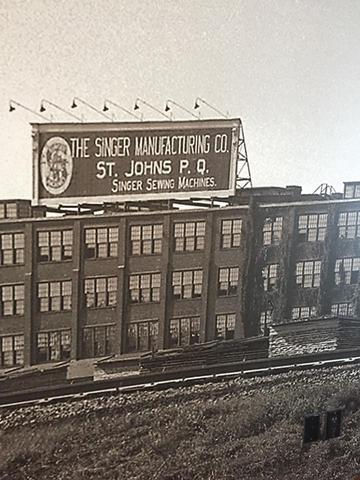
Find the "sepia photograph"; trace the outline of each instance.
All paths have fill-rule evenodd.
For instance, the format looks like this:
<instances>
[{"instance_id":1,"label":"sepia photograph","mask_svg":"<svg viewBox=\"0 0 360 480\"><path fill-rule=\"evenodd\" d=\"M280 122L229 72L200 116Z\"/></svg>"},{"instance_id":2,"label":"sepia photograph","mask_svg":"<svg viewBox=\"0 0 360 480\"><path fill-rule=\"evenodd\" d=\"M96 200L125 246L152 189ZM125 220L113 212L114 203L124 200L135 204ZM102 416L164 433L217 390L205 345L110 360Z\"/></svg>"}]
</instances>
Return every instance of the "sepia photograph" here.
<instances>
[{"instance_id":1,"label":"sepia photograph","mask_svg":"<svg viewBox=\"0 0 360 480\"><path fill-rule=\"evenodd\" d=\"M0 480L360 480L360 2L356 0L0 0L0 399Z\"/></svg>"}]
</instances>

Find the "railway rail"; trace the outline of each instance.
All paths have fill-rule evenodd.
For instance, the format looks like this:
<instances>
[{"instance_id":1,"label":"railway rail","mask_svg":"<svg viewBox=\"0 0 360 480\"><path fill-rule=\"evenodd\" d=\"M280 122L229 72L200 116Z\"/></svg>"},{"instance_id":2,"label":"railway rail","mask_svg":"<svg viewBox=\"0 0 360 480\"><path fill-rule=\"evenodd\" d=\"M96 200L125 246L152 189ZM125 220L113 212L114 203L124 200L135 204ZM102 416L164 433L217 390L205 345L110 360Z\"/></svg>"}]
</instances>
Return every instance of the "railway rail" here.
<instances>
[{"instance_id":1,"label":"railway rail","mask_svg":"<svg viewBox=\"0 0 360 480\"><path fill-rule=\"evenodd\" d=\"M310 355L301 355L295 357L269 358L256 360L192 368L188 368L152 373L139 374L74 384L68 383L61 385L42 387L14 392L0 393L0 410L7 409L14 409L34 405L77 400L82 398L97 397L104 395L118 394L146 390L158 390L203 383L223 381L232 377L250 377L271 375L288 372L294 370L303 370L355 364L360 363L360 349L355 350L330 352Z\"/></svg>"}]
</instances>

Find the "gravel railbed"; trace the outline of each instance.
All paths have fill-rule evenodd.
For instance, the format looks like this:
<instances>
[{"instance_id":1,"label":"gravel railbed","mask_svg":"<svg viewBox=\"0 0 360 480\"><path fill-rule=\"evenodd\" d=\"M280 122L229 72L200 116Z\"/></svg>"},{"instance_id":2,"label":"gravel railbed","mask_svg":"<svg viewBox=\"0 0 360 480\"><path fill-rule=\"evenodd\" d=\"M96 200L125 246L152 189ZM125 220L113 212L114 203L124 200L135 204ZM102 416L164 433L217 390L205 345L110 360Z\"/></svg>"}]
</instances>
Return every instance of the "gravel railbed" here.
<instances>
[{"instance_id":1,"label":"gravel railbed","mask_svg":"<svg viewBox=\"0 0 360 480\"><path fill-rule=\"evenodd\" d=\"M86 417L94 415L102 415L115 414L119 412L130 415L134 412L144 412L168 405L172 406L187 403L197 403L203 402L210 404L224 399L249 396L256 392L271 393L288 388L294 384L312 387L325 386L331 390L332 383L338 389L360 381L360 367L352 365L309 370L305 371L284 373L265 377L243 378L237 378L217 383L210 383L160 391L145 391L133 393L129 393L85 399L79 399L51 404L42 404L20 408L16 410L4 409L0 411L0 431L4 432L19 427L48 424L76 417Z\"/></svg>"}]
</instances>

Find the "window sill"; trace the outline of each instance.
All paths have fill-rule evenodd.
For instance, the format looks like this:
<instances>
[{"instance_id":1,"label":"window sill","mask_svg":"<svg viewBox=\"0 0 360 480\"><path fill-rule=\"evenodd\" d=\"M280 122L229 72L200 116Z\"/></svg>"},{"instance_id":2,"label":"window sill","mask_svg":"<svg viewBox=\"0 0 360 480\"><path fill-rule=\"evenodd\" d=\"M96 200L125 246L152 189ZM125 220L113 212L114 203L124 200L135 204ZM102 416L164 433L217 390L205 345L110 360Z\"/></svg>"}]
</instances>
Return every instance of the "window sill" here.
<instances>
[{"instance_id":1,"label":"window sill","mask_svg":"<svg viewBox=\"0 0 360 480\"><path fill-rule=\"evenodd\" d=\"M162 252L160 253L148 253L134 254L132 252L129 256L133 258L148 257L161 257L163 253Z\"/></svg>"},{"instance_id":2,"label":"window sill","mask_svg":"<svg viewBox=\"0 0 360 480\"><path fill-rule=\"evenodd\" d=\"M87 310L93 311L94 310L99 310L110 309L115 310L117 306L118 305L110 305L112 306L107 305L105 306L97 306L91 307L85 306L84 309Z\"/></svg>"},{"instance_id":3,"label":"window sill","mask_svg":"<svg viewBox=\"0 0 360 480\"><path fill-rule=\"evenodd\" d=\"M154 304L159 304L162 302L158 301L141 302L134 302L128 301L128 305L131 306L145 305Z\"/></svg>"},{"instance_id":4,"label":"window sill","mask_svg":"<svg viewBox=\"0 0 360 480\"><path fill-rule=\"evenodd\" d=\"M181 301L188 300L186 301L201 300L202 298L202 296L197 297L183 298L178 298L172 297L172 300L175 301Z\"/></svg>"},{"instance_id":5,"label":"window sill","mask_svg":"<svg viewBox=\"0 0 360 480\"><path fill-rule=\"evenodd\" d=\"M0 268L5 267L24 267L25 265L25 263L15 263L11 264L2 264L1 263Z\"/></svg>"},{"instance_id":6,"label":"window sill","mask_svg":"<svg viewBox=\"0 0 360 480\"><path fill-rule=\"evenodd\" d=\"M116 260L118 259L118 255L114 256L104 257L93 257L89 258L84 256L85 257L83 257L85 261L90 261L109 260Z\"/></svg>"},{"instance_id":7,"label":"window sill","mask_svg":"<svg viewBox=\"0 0 360 480\"><path fill-rule=\"evenodd\" d=\"M64 263L72 263L73 259L67 259L65 260L59 260L41 261L37 261L38 265L43 265L56 264L56 265Z\"/></svg>"},{"instance_id":8,"label":"window sill","mask_svg":"<svg viewBox=\"0 0 360 480\"><path fill-rule=\"evenodd\" d=\"M186 254L203 253L204 253L205 249L200 249L196 250L182 250L176 251L178 250L173 250L173 254L181 254L179 255Z\"/></svg>"},{"instance_id":9,"label":"window sill","mask_svg":"<svg viewBox=\"0 0 360 480\"><path fill-rule=\"evenodd\" d=\"M337 237L338 240L345 241L349 241L360 240L360 237L359 236L351 237L344 237L340 236L342 237Z\"/></svg>"},{"instance_id":10,"label":"window sill","mask_svg":"<svg viewBox=\"0 0 360 480\"><path fill-rule=\"evenodd\" d=\"M310 244L308 243L315 244L319 244L324 243L325 240L307 240L303 241L297 241L296 243L297 245Z\"/></svg>"},{"instance_id":11,"label":"window sill","mask_svg":"<svg viewBox=\"0 0 360 480\"><path fill-rule=\"evenodd\" d=\"M45 315L52 314L50 315L57 314L71 314L72 312L72 310L64 310L54 311L50 310L48 311L37 311L36 313L41 315Z\"/></svg>"},{"instance_id":12,"label":"window sill","mask_svg":"<svg viewBox=\"0 0 360 480\"><path fill-rule=\"evenodd\" d=\"M309 287L307 286L296 285L298 289L313 290L319 289L320 286Z\"/></svg>"}]
</instances>

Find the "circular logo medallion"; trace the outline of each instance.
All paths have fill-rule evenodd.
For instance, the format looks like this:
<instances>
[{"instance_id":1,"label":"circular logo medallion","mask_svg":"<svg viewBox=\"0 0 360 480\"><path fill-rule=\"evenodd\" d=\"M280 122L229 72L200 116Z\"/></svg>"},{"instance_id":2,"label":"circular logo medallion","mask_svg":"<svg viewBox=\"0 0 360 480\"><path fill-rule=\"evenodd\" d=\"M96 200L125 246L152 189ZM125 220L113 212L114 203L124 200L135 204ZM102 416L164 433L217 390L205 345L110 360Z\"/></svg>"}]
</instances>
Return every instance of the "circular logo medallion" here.
<instances>
[{"instance_id":1,"label":"circular logo medallion","mask_svg":"<svg viewBox=\"0 0 360 480\"><path fill-rule=\"evenodd\" d=\"M51 137L45 144L42 150L40 162L40 173L42 185L51 195L59 195L65 192L69 185L72 177L73 169L73 160L71 154L70 146L64 138L60 137Z\"/></svg>"}]
</instances>

